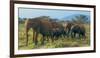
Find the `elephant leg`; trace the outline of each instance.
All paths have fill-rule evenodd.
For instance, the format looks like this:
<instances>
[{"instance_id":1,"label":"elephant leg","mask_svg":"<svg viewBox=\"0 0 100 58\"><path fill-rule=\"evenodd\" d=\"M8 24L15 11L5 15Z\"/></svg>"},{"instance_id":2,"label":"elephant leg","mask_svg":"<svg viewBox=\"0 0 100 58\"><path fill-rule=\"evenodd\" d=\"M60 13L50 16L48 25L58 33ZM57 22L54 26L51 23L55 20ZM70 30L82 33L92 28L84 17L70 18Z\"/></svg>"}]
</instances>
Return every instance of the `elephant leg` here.
<instances>
[{"instance_id":1,"label":"elephant leg","mask_svg":"<svg viewBox=\"0 0 100 58\"><path fill-rule=\"evenodd\" d=\"M42 41L42 45L44 45L44 37L43 35Z\"/></svg>"},{"instance_id":2,"label":"elephant leg","mask_svg":"<svg viewBox=\"0 0 100 58\"><path fill-rule=\"evenodd\" d=\"M26 31L26 46L28 46L28 28Z\"/></svg>"},{"instance_id":3,"label":"elephant leg","mask_svg":"<svg viewBox=\"0 0 100 58\"><path fill-rule=\"evenodd\" d=\"M34 30L33 33L33 42L35 42L35 35L36 35Z\"/></svg>"},{"instance_id":4,"label":"elephant leg","mask_svg":"<svg viewBox=\"0 0 100 58\"><path fill-rule=\"evenodd\" d=\"M74 38L74 34L75 33L71 32L71 37Z\"/></svg>"},{"instance_id":5,"label":"elephant leg","mask_svg":"<svg viewBox=\"0 0 100 58\"><path fill-rule=\"evenodd\" d=\"M71 31L71 36L73 39L73 37L72 34L73 35Z\"/></svg>"},{"instance_id":6,"label":"elephant leg","mask_svg":"<svg viewBox=\"0 0 100 58\"><path fill-rule=\"evenodd\" d=\"M54 41L54 37L51 37L52 41L53 43ZM56 38L56 37L55 36L55 38Z\"/></svg>"},{"instance_id":7,"label":"elephant leg","mask_svg":"<svg viewBox=\"0 0 100 58\"><path fill-rule=\"evenodd\" d=\"M68 38L69 36L69 29L68 31Z\"/></svg>"},{"instance_id":8,"label":"elephant leg","mask_svg":"<svg viewBox=\"0 0 100 58\"><path fill-rule=\"evenodd\" d=\"M48 35L46 39L47 39L48 42L49 40L49 36Z\"/></svg>"},{"instance_id":9,"label":"elephant leg","mask_svg":"<svg viewBox=\"0 0 100 58\"><path fill-rule=\"evenodd\" d=\"M79 32L78 37L78 39L81 39L81 34Z\"/></svg>"},{"instance_id":10,"label":"elephant leg","mask_svg":"<svg viewBox=\"0 0 100 58\"><path fill-rule=\"evenodd\" d=\"M73 36L73 38L76 38L76 33L74 33Z\"/></svg>"},{"instance_id":11,"label":"elephant leg","mask_svg":"<svg viewBox=\"0 0 100 58\"><path fill-rule=\"evenodd\" d=\"M86 39L86 35L84 33L84 39Z\"/></svg>"},{"instance_id":12,"label":"elephant leg","mask_svg":"<svg viewBox=\"0 0 100 58\"><path fill-rule=\"evenodd\" d=\"M37 33L36 30L35 32L33 28L33 44L34 42L36 46L37 44Z\"/></svg>"},{"instance_id":13,"label":"elephant leg","mask_svg":"<svg viewBox=\"0 0 100 58\"><path fill-rule=\"evenodd\" d=\"M36 32L35 44L36 46L38 42L38 32Z\"/></svg>"},{"instance_id":14,"label":"elephant leg","mask_svg":"<svg viewBox=\"0 0 100 58\"><path fill-rule=\"evenodd\" d=\"M85 39L86 39L86 35L84 33L82 38Z\"/></svg>"},{"instance_id":15,"label":"elephant leg","mask_svg":"<svg viewBox=\"0 0 100 58\"><path fill-rule=\"evenodd\" d=\"M67 38L68 36L68 29L66 32Z\"/></svg>"},{"instance_id":16,"label":"elephant leg","mask_svg":"<svg viewBox=\"0 0 100 58\"><path fill-rule=\"evenodd\" d=\"M68 38L70 35L70 30L68 28Z\"/></svg>"}]
</instances>

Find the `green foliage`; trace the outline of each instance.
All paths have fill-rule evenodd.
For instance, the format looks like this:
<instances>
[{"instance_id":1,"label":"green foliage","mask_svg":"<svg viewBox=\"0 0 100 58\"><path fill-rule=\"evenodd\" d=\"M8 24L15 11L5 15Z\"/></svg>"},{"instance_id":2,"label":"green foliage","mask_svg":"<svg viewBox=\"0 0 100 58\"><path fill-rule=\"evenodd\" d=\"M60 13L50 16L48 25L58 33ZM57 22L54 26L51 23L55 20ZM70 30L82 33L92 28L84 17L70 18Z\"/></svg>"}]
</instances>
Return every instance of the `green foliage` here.
<instances>
[{"instance_id":1,"label":"green foliage","mask_svg":"<svg viewBox=\"0 0 100 58\"><path fill-rule=\"evenodd\" d=\"M87 17L83 15L78 15L80 16L74 16L76 17L72 18L72 22L79 23L89 23L87 22L88 18Z\"/></svg>"},{"instance_id":2,"label":"green foliage","mask_svg":"<svg viewBox=\"0 0 100 58\"><path fill-rule=\"evenodd\" d=\"M69 38L67 37L63 38L65 37L58 38L56 41L55 39L53 43L49 37L48 39L50 40L45 40L44 43L46 44L42 45L41 44L42 36L43 35L39 34L38 39L38 45L34 45L33 38L32 40L33 36L32 37L33 33L31 28L29 32L28 31L29 37L28 46L26 46L26 39L25 32L25 28L24 24L20 23L18 27L19 31L18 32L19 37L18 35L18 49L24 50L31 49L40 49L44 48L42 49L47 48L58 48L71 47L79 47L90 46L90 25L89 24L85 24L86 32L86 39L85 40L76 38L73 38L69 37Z\"/></svg>"}]
</instances>

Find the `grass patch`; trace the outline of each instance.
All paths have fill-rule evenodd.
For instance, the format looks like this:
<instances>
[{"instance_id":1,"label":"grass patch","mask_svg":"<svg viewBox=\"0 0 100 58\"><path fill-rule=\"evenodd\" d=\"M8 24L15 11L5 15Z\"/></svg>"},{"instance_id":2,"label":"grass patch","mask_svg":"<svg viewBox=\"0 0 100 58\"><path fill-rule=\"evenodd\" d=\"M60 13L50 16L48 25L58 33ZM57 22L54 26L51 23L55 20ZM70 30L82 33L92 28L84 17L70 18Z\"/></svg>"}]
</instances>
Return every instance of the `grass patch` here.
<instances>
[{"instance_id":1,"label":"grass patch","mask_svg":"<svg viewBox=\"0 0 100 58\"><path fill-rule=\"evenodd\" d=\"M26 41L25 32L25 28L24 24L19 24L18 29L19 27L18 31L19 29L18 36L19 34L18 39L18 49L20 50L24 50L37 49L41 49L54 48L58 48L71 47L83 47L90 46L90 26L89 25L85 25L86 29L86 39L85 40L74 38L67 38L69 37L63 38L63 37L58 39L53 42L52 42L50 38L49 37L49 41L45 40L45 44L43 45L41 45L41 41L42 35L39 34L38 39L38 45L34 45L33 39L33 35L32 37L33 33L31 29L30 29L29 33L28 31L29 37L28 46L26 46Z\"/></svg>"}]
</instances>

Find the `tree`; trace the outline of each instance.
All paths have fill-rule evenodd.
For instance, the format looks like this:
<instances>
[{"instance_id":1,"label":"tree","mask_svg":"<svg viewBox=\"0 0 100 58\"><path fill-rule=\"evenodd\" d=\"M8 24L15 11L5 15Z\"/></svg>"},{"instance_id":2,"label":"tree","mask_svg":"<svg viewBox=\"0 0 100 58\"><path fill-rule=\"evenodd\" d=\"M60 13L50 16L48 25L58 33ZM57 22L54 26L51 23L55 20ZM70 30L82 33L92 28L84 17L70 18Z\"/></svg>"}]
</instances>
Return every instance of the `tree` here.
<instances>
[{"instance_id":1,"label":"tree","mask_svg":"<svg viewBox=\"0 0 100 58\"><path fill-rule=\"evenodd\" d=\"M85 24L83 23L88 23L88 17L84 15L79 15L75 16L73 19L72 17L72 22L76 23L80 23Z\"/></svg>"},{"instance_id":2,"label":"tree","mask_svg":"<svg viewBox=\"0 0 100 58\"><path fill-rule=\"evenodd\" d=\"M24 23L24 21L28 18L21 18L19 17L18 19L19 23Z\"/></svg>"}]
</instances>

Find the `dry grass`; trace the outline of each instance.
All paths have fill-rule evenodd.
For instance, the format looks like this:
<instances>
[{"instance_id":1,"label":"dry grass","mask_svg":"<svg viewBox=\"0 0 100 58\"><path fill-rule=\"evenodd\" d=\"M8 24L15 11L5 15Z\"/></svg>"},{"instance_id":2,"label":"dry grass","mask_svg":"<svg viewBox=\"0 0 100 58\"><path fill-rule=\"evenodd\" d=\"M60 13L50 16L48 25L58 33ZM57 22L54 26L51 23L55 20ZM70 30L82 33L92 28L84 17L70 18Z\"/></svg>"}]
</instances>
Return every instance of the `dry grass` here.
<instances>
[{"instance_id":1,"label":"dry grass","mask_svg":"<svg viewBox=\"0 0 100 58\"><path fill-rule=\"evenodd\" d=\"M25 34L24 25L25 24L19 24L19 31L18 35L19 33L18 42L18 48L22 50L32 49L36 49L49 48L58 48L71 47L79 47L90 46L90 29L89 25L85 25L86 29L86 40L79 39L75 38L66 38L68 37L64 38L60 38L56 40L53 42L50 41L52 40L47 41L46 40L44 45L41 45L41 40L42 36L40 34L38 37L38 45L34 45L33 41L32 40L33 36L32 35L32 30L30 30L28 34L29 34L29 39L28 46L25 46L26 42Z\"/></svg>"}]
</instances>

